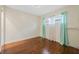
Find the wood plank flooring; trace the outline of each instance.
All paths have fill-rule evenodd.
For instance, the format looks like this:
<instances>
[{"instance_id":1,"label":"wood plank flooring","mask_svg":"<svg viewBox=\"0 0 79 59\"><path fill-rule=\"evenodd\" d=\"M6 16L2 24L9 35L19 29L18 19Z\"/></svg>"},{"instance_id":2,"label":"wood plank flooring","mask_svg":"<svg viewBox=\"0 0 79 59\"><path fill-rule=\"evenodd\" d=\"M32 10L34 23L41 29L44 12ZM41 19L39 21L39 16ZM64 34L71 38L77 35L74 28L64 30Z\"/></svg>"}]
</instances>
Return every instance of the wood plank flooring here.
<instances>
[{"instance_id":1,"label":"wood plank flooring","mask_svg":"<svg viewBox=\"0 0 79 59\"><path fill-rule=\"evenodd\" d=\"M65 47L58 43L58 42L47 40L49 39L38 37L34 37L36 38L33 38L25 40L20 41L7 44L5 44L2 48L2 52L3 50L5 54L42 54L42 53L45 48L52 54L72 54L79 53L79 49L78 49L68 46Z\"/></svg>"}]
</instances>

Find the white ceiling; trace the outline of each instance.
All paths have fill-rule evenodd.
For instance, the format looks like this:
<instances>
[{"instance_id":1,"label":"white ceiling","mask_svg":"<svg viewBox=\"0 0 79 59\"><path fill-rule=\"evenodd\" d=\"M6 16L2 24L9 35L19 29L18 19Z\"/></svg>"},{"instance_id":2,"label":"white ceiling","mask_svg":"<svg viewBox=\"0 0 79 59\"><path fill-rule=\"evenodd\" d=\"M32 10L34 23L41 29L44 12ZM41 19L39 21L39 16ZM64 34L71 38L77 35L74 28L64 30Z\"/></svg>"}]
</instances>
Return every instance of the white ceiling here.
<instances>
[{"instance_id":1,"label":"white ceiling","mask_svg":"<svg viewBox=\"0 0 79 59\"><path fill-rule=\"evenodd\" d=\"M54 12L54 11L59 9L65 6L63 5L8 5L7 7L15 9L28 13L39 16L43 15L50 12Z\"/></svg>"}]
</instances>

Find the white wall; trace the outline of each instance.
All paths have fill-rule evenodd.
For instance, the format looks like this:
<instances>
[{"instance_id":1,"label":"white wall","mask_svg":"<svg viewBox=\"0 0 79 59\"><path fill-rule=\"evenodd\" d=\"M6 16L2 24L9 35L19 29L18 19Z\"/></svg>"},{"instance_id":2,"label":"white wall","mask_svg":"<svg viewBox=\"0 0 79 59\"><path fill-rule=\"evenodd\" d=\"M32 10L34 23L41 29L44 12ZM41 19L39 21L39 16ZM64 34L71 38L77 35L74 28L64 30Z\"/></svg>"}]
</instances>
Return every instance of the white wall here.
<instances>
[{"instance_id":1,"label":"white wall","mask_svg":"<svg viewBox=\"0 0 79 59\"><path fill-rule=\"evenodd\" d=\"M69 11L68 15L69 13L68 18L69 21L68 22L68 28L69 40L69 45L74 47L79 48L79 6L70 6L68 10Z\"/></svg>"},{"instance_id":2,"label":"white wall","mask_svg":"<svg viewBox=\"0 0 79 59\"><path fill-rule=\"evenodd\" d=\"M68 17L68 31L69 41L69 45L75 47L75 48L79 48L79 6L67 6L62 8L59 10L54 11L56 12L51 12L45 15L42 16L47 17L57 15L64 11L67 11L68 15L67 19ZM50 36L55 34L53 33L51 33ZM54 40L53 38L52 40ZM51 30L52 30L52 29L51 28ZM59 40L58 41L59 43Z\"/></svg>"},{"instance_id":3,"label":"white wall","mask_svg":"<svg viewBox=\"0 0 79 59\"><path fill-rule=\"evenodd\" d=\"M0 7L0 53L1 51L1 5Z\"/></svg>"},{"instance_id":4,"label":"white wall","mask_svg":"<svg viewBox=\"0 0 79 59\"><path fill-rule=\"evenodd\" d=\"M0 41L1 39L1 5L0 7Z\"/></svg>"},{"instance_id":5,"label":"white wall","mask_svg":"<svg viewBox=\"0 0 79 59\"><path fill-rule=\"evenodd\" d=\"M6 28L6 34L5 32L6 36L5 39L6 37L5 43L9 43L22 40L25 39L36 37L40 35L40 27L39 29L40 25L40 17L38 16L31 15L27 13L22 12L17 10L11 9L6 7L5 12L5 14L6 18L5 16L6 24L5 22Z\"/></svg>"}]
</instances>

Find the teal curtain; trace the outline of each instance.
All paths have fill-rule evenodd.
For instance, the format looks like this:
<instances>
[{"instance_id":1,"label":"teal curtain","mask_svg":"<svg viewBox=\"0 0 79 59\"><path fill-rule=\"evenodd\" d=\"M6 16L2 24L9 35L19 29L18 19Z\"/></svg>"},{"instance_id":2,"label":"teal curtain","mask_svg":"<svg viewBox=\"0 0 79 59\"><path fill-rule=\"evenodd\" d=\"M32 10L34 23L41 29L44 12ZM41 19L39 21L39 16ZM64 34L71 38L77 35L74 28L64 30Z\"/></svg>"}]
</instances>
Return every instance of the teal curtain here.
<instances>
[{"instance_id":1,"label":"teal curtain","mask_svg":"<svg viewBox=\"0 0 79 59\"><path fill-rule=\"evenodd\" d=\"M61 13L62 19L61 26L60 37L60 41L61 41L64 46L65 44L65 46L69 44L68 37L68 23L67 19L68 21L67 16L67 12L63 12Z\"/></svg>"},{"instance_id":2,"label":"teal curtain","mask_svg":"<svg viewBox=\"0 0 79 59\"><path fill-rule=\"evenodd\" d=\"M42 17L42 37L45 38L46 36L46 26L45 17Z\"/></svg>"},{"instance_id":3,"label":"teal curtain","mask_svg":"<svg viewBox=\"0 0 79 59\"><path fill-rule=\"evenodd\" d=\"M67 26L68 28L67 19L68 21L67 16L67 12L62 12L60 15L62 16L61 20L61 24L60 35L60 43L63 45L68 45L69 44L68 37L68 31ZM45 38L46 36L46 24L45 19L46 21L45 17L42 17L42 37ZM53 17L53 16L52 15L52 17ZM52 25L53 25L53 24L52 23Z\"/></svg>"}]
</instances>

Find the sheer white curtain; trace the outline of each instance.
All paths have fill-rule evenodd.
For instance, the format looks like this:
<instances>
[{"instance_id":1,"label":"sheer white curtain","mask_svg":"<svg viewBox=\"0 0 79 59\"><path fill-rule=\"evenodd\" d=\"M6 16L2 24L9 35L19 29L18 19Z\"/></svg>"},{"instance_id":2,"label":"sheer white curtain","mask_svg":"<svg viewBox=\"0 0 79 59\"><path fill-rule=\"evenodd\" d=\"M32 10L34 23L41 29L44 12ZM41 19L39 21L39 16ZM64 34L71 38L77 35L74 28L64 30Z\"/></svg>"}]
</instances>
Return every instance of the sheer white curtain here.
<instances>
[{"instance_id":1,"label":"sheer white curtain","mask_svg":"<svg viewBox=\"0 0 79 59\"><path fill-rule=\"evenodd\" d=\"M63 23L65 22L63 20L64 20L64 16L60 14L59 15L51 16L51 17L45 17L43 20L45 20L44 25L45 25L45 30L44 30L46 33L44 33L46 36L47 39L51 40L51 41L53 40L53 41L56 41L59 42L60 44L64 44L64 27L63 27L64 26ZM61 37L61 36L63 36ZM62 25L63 25L63 26Z\"/></svg>"}]
</instances>

